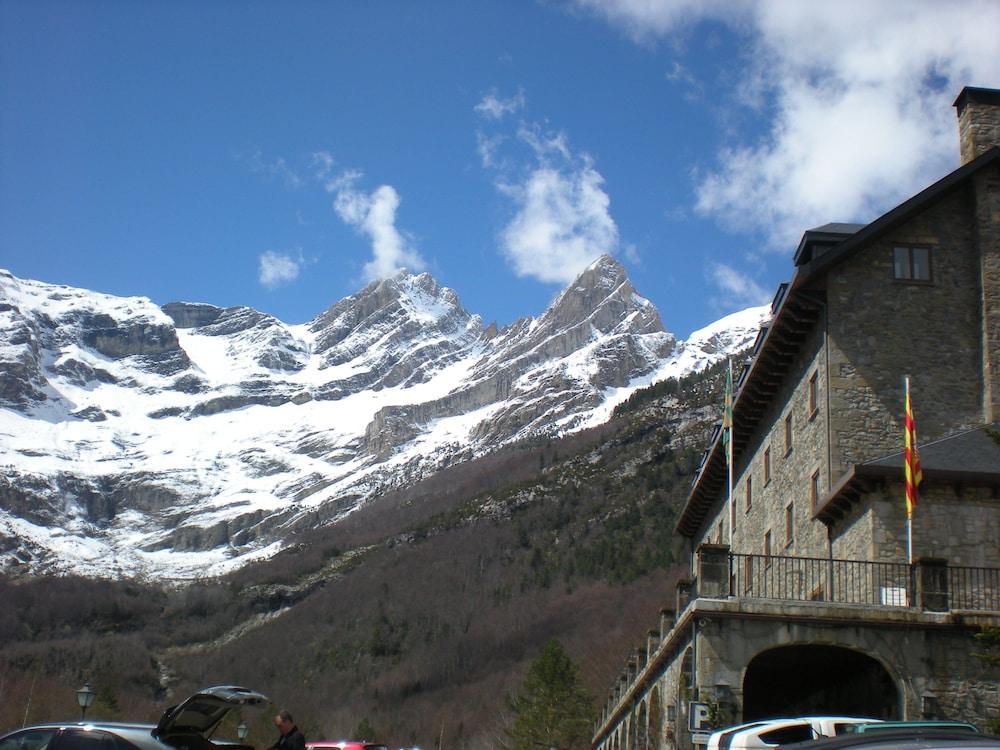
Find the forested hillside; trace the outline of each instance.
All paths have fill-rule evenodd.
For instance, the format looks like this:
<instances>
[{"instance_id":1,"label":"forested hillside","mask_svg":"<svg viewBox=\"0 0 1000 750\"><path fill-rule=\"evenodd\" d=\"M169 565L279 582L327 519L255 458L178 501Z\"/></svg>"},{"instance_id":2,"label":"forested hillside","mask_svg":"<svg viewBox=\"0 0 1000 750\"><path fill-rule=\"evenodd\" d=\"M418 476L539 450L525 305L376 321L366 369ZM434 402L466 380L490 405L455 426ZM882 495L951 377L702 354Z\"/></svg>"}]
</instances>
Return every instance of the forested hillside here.
<instances>
[{"instance_id":1,"label":"forested hillside","mask_svg":"<svg viewBox=\"0 0 1000 750\"><path fill-rule=\"evenodd\" d=\"M721 402L722 365L681 382L668 381L635 395L606 425L559 440L522 443L478 461L454 466L417 485L379 498L337 525L301 532L295 543L276 557L223 578L175 589L138 581L97 581L65 578L0 581L0 730L28 722L77 716L73 691L88 679L99 694L90 716L155 720L164 707L205 685L235 683L258 689L295 714L309 738L350 735L364 718L387 743L460 748L493 748L504 721L504 700L548 638L558 638L576 662L597 703L602 700L630 651L656 622L658 609L670 603L686 554L673 533L674 520ZM264 716L252 719L251 742L270 745L273 731Z\"/></svg>"}]
</instances>

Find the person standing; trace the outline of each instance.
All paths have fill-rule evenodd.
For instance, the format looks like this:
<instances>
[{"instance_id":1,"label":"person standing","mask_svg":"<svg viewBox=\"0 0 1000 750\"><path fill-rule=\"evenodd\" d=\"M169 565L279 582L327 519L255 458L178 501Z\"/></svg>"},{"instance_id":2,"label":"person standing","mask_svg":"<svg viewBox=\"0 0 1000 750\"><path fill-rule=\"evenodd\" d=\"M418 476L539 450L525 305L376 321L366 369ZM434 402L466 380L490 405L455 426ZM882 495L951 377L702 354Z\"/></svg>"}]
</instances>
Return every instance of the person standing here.
<instances>
[{"instance_id":1,"label":"person standing","mask_svg":"<svg viewBox=\"0 0 1000 750\"><path fill-rule=\"evenodd\" d=\"M279 739L273 744L269 750L305 750L305 737L295 724L291 714L286 710L282 710L274 717L274 723L280 734Z\"/></svg>"}]
</instances>

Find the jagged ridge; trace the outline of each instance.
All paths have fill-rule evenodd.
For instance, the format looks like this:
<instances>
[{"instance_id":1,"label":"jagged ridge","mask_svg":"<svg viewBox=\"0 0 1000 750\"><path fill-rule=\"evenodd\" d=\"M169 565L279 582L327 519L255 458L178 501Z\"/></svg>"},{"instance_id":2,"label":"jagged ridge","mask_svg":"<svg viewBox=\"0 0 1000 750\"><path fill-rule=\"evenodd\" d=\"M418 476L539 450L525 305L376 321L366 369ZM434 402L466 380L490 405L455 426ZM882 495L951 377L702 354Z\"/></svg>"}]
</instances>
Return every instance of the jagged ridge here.
<instances>
[{"instance_id":1,"label":"jagged ridge","mask_svg":"<svg viewBox=\"0 0 1000 750\"><path fill-rule=\"evenodd\" d=\"M684 344L665 330L655 307L636 293L620 263L605 255L583 272L538 319L524 318L497 332L462 307L456 294L427 275L400 274L371 284L303 325L289 325L250 308L172 302L161 309L145 298L121 298L0 275L0 460L7 470L0 484L0 558L7 568L68 569L102 575L130 572L176 577L224 570L276 551L291 531L338 519L374 495L525 437L561 434L603 421L636 387L701 368L751 341L764 310L759 308L731 317L721 329L704 329Z\"/></svg>"}]
</instances>

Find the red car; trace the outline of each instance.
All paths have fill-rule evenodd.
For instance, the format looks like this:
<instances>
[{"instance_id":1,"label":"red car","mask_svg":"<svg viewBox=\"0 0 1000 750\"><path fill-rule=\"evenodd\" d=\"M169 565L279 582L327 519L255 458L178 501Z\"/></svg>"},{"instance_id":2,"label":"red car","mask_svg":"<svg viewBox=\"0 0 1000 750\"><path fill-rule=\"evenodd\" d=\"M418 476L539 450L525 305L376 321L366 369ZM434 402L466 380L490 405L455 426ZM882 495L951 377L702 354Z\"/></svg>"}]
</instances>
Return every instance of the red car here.
<instances>
[{"instance_id":1,"label":"red car","mask_svg":"<svg viewBox=\"0 0 1000 750\"><path fill-rule=\"evenodd\" d=\"M353 741L343 740L339 741L323 740L318 741L310 741L306 743L307 750L388 750L387 745L363 741Z\"/></svg>"}]
</instances>

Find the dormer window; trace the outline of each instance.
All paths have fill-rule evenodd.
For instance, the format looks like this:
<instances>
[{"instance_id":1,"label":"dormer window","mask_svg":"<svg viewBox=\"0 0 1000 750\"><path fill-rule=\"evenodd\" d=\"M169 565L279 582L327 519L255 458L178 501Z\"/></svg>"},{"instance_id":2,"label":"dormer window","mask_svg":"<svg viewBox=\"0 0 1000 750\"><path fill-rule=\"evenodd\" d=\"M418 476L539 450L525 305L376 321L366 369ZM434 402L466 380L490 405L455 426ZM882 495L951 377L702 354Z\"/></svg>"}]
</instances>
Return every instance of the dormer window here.
<instances>
[{"instance_id":1,"label":"dormer window","mask_svg":"<svg viewBox=\"0 0 1000 750\"><path fill-rule=\"evenodd\" d=\"M930 248L918 246L894 246L893 251L893 279L904 281L910 281L931 282Z\"/></svg>"}]
</instances>

